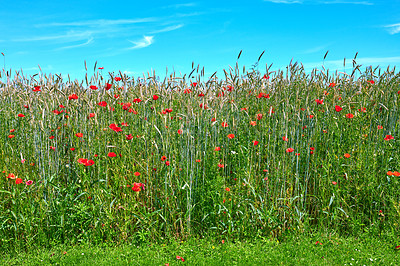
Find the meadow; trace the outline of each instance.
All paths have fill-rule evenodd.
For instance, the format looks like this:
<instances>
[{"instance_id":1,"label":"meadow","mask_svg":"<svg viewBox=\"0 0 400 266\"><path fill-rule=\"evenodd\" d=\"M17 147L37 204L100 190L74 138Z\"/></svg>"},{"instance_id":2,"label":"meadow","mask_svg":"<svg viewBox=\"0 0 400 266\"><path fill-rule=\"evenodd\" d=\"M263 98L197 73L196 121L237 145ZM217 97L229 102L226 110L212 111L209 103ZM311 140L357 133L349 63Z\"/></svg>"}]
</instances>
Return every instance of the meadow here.
<instances>
[{"instance_id":1,"label":"meadow","mask_svg":"<svg viewBox=\"0 0 400 266\"><path fill-rule=\"evenodd\" d=\"M0 80L0 245L7 250L32 246L51 247L58 244L100 243L157 243L165 241L210 238L218 242L257 239L265 241L284 240L286 236L316 232L346 236L390 234L394 238L399 238L400 204L399 104L400 90L400 75L395 69L365 68L355 64L352 72L330 72L323 68L306 73L301 64L292 63L283 71L259 70L257 64L248 69L238 66L208 77L200 67L192 65L193 71L188 75L168 74L164 80L157 79L154 72L137 79L120 73L109 73L95 65L82 81L72 81L67 77L41 73L31 76L3 71Z\"/></svg>"}]
</instances>

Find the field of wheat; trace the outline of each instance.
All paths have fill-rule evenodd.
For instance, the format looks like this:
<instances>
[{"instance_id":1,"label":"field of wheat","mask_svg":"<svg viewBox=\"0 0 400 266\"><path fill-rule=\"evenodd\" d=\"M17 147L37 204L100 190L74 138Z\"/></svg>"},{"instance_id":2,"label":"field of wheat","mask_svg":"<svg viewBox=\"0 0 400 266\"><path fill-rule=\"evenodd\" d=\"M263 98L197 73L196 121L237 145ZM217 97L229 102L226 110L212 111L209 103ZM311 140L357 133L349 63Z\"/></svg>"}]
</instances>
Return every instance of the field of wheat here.
<instances>
[{"instance_id":1,"label":"field of wheat","mask_svg":"<svg viewBox=\"0 0 400 266\"><path fill-rule=\"evenodd\" d=\"M0 80L0 242L3 247L28 244L47 245L58 242L76 243L89 239L94 242L178 238L213 236L228 239L252 237L274 238L283 234L316 230L355 234L363 232L378 234L384 231L399 232L400 208L400 133L399 122L400 74L394 69L364 68L357 66L349 73L331 72L323 68L306 73L301 64L291 63L285 71L269 71L268 66L264 69L237 67L207 77L199 66L188 75L178 77L174 73L161 80L151 73L136 78L94 67L82 82L64 77L40 73L30 76L3 70Z\"/></svg>"}]
</instances>

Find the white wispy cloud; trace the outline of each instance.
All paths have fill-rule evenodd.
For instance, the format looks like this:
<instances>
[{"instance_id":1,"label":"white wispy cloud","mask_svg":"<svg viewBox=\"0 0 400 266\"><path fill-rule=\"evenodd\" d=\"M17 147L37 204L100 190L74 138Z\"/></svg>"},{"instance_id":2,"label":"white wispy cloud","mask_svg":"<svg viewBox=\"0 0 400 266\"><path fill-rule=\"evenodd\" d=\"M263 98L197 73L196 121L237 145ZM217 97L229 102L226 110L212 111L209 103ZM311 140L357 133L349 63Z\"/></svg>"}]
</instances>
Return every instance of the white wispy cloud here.
<instances>
[{"instance_id":1,"label":"white wispy cloud","mask_svg":"<svg viewBox=\"0 0 400 266\"><path fill-rule=\"evenodd\" d=\"M176 30L183 27L185 25L183 24L178 24L180 25L175 25L163 28L164 29L157 30L150 32L150 34L154 34L158 33L167 32L171 31Z\"/></svg>"},{"instance_id":2,"label":"white wispy cloud","mask_svg":"<svg viewBox=\"0 0 400 266\"><path fill-rule=\"evenodd\" d=\"M52 65L49 65L42 67L39 68L39 66L33 67L23 68L24 73L25 72L32 71L40 71L40 68L43 70L41 71L47 72L52 70L53 68L53 66Z\"/></svg>"},{"instance_id":3,"label":"white wispy cloud","mask_svg":"<svg viewBox=\"0 0 400 266\"><path fill-rule=\"evenodd\" d=\"M138 41L129 41L134 44L134 46L127 49L131 50L134 49L138 49L147 47L153 43L154 43L154 36L143 36L143 39L142 39Z\"/></svg>"},{"instance_id":4,"label":"white wispy cloud","mask_svg":"<svg viewBox=\"0 0 400 266\"><path fill-rule=\"evenodd\" d=\"M328 45L320 45L322 46L318 46L307 49L301 52L303 54L311 54L319 52L324 51L326 52Z\"/></svg>"},{"instance_id":5,"label":"white wispy cloud","mask_svg":"<svg viewBox=\"0 0 400 266\"><path fill-rule=\"evenodd\" d=\"M196 6L197 4L193 2L189 3L187 3L177 4L169 5L162 8L173 8L178 9L176 8L191 7Z\"/></svg>"},{"instance_id":6,"label":"white wispy cloud","mask_svg":"<svg viewBox=\"0 0 400 266\"><path fill-rule=\"evenodd\" d=\"M365 67L370 65L375 66L382 66L380 67L391 65L396 65L400 63L400 56L397 56L393 57L360 57L355 60L358 65L361 65ZM339 70L344 68L344 59L341 59L337 60L326 60L323 65L327 68L334 69L334 70L339 69ZM306 70L307 69L312 69L316 67L321 67L322 65L322 61L318 62L312 62L302 63ZM347 58L346 61L345 68L348 69L352 69L353 65L353 59L351 58Z\"/></svg>"},{"instance_id":7,"label":"white wispy cloud","mask_svg":"<svg viewBox=\"0 0 400 266\"><path fill-rule=\"evenodd\" d=\"M373 5L373 3L368 1L348 1L336 0L332 0L330 1L324 1L321 3L326 4L347 4L364 5Z\"/></svg>"},{"instance_id":8,"label":"white wispy cloud","mask_svg":"<svg viewBox=\"0 0 400 266\"><path fill-rule=\"evenodd\" d=\"M279 3L286 4L290 4L303 3L303 1L293 0L263 0L266 2Z\"/></svg>"},{"instance_id":9,"label":"white wispy cloud","mask_svg":"<svg viewBox=\"0 0 400 266\"><path fill-rule=\"evenodd\" d=\"M66 46L55 49L56 50L61 50L70 49L77 48L81 47L86 46L93 42L94 38L93 37L89 39L84 43L78 44L76 45Z\"/></svg>"},{"instance_id":10,"label":"white wispy cloud","mask_svg":"<svg viewBox=\"0 0 400 266\"><path fill-rule=\"evenodd\" d=\"M110 26L123 25L132 24L143 23L154 22L158 20L159 20L159 18L149 17L148 18L130 19L126 19L108 20L104 19L94 20L81 21L65 22L56 22L44 24L38 24L34 26L39 27L57 27L70 26L83 27L81 26L90 27L101 27Z\"/></svg>"},{"instance_id":11,"label":"white wispy cloud","mask_svg":"<svg viewBox=\"0 0 400 266\"><path fill-rule=\"evenodd\" d=\"M373 5L373 2L369 1L354 1L348 0L350 1L342 0L264 0L264 2L268 2L280 4L345 4L364 5Z\"/></svg>"},{"instance_id":12,"label":"white wispy cloud","mask_svg":"<svg viewBox=\"0 0 400 266\"><path fill-rule=\"evenodd\" d=\"M41 41L62 40L68 40L68 42L83 40L90 38L93 33L94 32L88 31L78 32L72 31L70 31L63 34L55 35L35 36L31 37L27 37L19 39L14 39L11 41L20 42Z\"/></svg>"},{"instance_id":13,"label":"white wispy cloud","mask_svg":"<svg viewBox=\"0 0 400 266\"><path fill-rule=\"evenodd\" d=\"M396 34L400 32L400 23L396 23L398 24L393 24L385 26L386 29L387 27L388 32L393 35L394 34Z\"/></svg>"}]
</instances>

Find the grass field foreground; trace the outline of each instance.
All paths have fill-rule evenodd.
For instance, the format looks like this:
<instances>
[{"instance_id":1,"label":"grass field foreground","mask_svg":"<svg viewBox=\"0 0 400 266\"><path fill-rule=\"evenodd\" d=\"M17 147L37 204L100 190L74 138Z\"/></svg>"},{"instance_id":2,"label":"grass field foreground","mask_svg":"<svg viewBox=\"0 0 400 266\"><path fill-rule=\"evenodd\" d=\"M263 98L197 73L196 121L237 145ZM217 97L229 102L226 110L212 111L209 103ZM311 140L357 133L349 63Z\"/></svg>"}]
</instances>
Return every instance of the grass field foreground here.
<instances>
[{"instance_id":1,"label":"grass field foreground","mask_svg":"<svg viewBox=\"0 0 400 266\"><path fill-rule=\"evenodd\" d=\"M168 244L146 243L140 245L124 244L116 247L104 245L91 246L86 244L71 247L65 246L59 246L43 250L32 249L27 252L20 252L12 255L8 254L0 260L1 264L15 265L143 265L276 265L398 265L400 261L400 254L393 245L394 239L389 237L373 238L367 236L344 238L336 236L304 236L291 238L281 243L277 241L238 242L206 240L207 239L173 242Z\"/></svg>"}]
</instances>

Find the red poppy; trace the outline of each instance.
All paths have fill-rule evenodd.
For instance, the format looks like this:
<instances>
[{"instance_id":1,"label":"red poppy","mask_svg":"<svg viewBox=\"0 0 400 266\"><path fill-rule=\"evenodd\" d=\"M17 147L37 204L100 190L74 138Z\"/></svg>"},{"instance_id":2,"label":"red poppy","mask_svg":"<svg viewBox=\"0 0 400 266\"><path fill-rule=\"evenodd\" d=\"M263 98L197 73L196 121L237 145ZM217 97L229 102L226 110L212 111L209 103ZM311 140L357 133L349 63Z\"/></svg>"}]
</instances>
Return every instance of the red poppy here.
<instances>
[{"instance_id":1,"label":"red poppy","mask_svg":"<svg viewBox=\"0 0 400 266\"><path fill-rule=\"evenodd\" d=\"M258 115L257 113L257 120L261 120L263 116L260 112Z\"/></svg>"},{"instance_id":2,"label":"red poppy","mask_svg":"<svg viewBox=\"0 0 400 266\"><path fill-rule=\"evenodd\" d=\"M310 147L310 150L314 151L315 149L315 147Z\"/></svg>"},{"instance_id":3,"label":"red poppy","mask_svg":"<svg viewBox=\"0 0 400 266\"><path fill-rule=\"evenodd\" d=\"M188 94L192 92L192 90L190 89L185 89L184 92L186 94Z\"/></svg>"},{"instance_id":4,"label":"red poppy","mask_svg":"<svg viewBox=\"0 0 400 266\"><path fill-rule=\"evenodd\" d=\"M220 147L217 147L213 150L218 151L222 150L221 149Z\"/></svg>"},{"instance_id":5,"label":"red poppy","mask_svg":"<svg viewBox=\"0 0 400 266\"><path fill-rule=\"evenodd\" d=\"M25 117L25 115L23 114L19 114L16 116L23 118L21 117Z\"/></svg>"},{"instance_id":6,"label":"red poppy","mask_svg":"<svg viewBox=\"0 0 400 266\"><path fill-rule=\"evenodd\" d=\"M24 105L24 106L27 110L29 107L28 105Z\"/></svg>"},{"instance_id":7,"label":"red poppy","mask_svg":"<svg viewBox=\"0 0 400 266\"><path fill-rule=\"evenodd\" d=\"M111 89L112 85L113 84L106 83L105 91L106 89L107 91Z\"/></svg>"},{"instance_id":8,"label":"red poppy","mask_svg":"<svg viewBox=\"0 0 400 266\"><path fill-rule=\"evenodd\" d=\"M376 127L379 129L383 129L383 126L379 125Z\"/></svg>"},{"instance_id":9,"label":"red poppy","mask_svg":"<svg viewBox=\"0 0 400 266\"><path fill-rule=\"evenodd\" d=\"M41 86L34 86L34 87L33 91L36 92L37 92L41 91L40 87L41 89Z\"/></svg>"},{"instance_id":10,"label":"red poppy","mask_svg":"<svg viewBox=\"0 0 400 266\"><path fill-rule=\"evenodd\" d=\"M315 99L315 103L316 101L317 105L320 104L322 105L323 104L323 100Z\"/></svg>"},{"instance_id":11,"label":"red poppy","mask_svg":"<svg viewBox=\"0 0 400 266\"><path fill-rule=\"evenodd\" d=\"M318 244L322 245L323 244L319 241L315 241L317 242L314 244L318 245Z\"/></svg>"},{"instance_id":12,"label":"red poppy","mask_svg":"<svg viewBox=\"0 0 400 266\"><path fill-rule=\"evenodd\" d=\"M90 89L95 90L99 89L98 88L97 86L93 85L92 86L91 84Z\"/></svg>"},{"instance_id":13,"label":"red poppy","mask_svg":"<svg viewBox=\"0 0 400 266\"><path fill-rule=\"evenodd\" d=\"M257 122L255 121L250 121L250 125L255 126L257 125Z\"/></svg>"},{"instance_id":14,"label":"red poppy","mask_svg":"<svg viewBox=\"0 0 400 266\"><path fill-rule=\"evenodd\" d=\"M33 184L33 181L31 180L29 180L25 182L26 186L27 184L28 186Z\"/></svg>"},{"instance_id":15,"label":"red poppy","mask_svg":"<svg viewBox=\"0 0 400 266\"><path fill-rule=\"evenodd\" d=\"M136 192L140 192L143 188L144 191L144 184L142 183L137 183L135 182L132 187L132 190Z\"/></svg>"},{"instance_id":16,"label":"red poppy","mask_svg":"<svg viewBox=\"0 0 400 266\"><path fill-rule=\"evenodd\" d=\"M331 83L330 82L329 87L333 87L336 86L336 83Z\"/></svg>"},{"instance_id":17,"label":"red poppy","mask_svg":"<svg viewBox=\"0 0 400 266\"><path fill-rule=\"evenodd\" d=\"M228 127L228 126L227 122L223 122L221 123L222 127Z\"/></svg>"},{"instance_id":18,"label":"red poppy","mask_svg":"<svg viewBox=\"0 0 400 266\"><path fill-rule=\"evenodd\" d=\"M50 149L55 150L56 148L57 147L51 146L50 145Z\"/></svg>"},{"instance_id":19,"label":"red poppy","mask_svg":"<svg viewBox=\"0 0 400 266\"><path fill-rule=\"evenodd\" d=\"M100 67L97 69L102 70L104 69L104 67Z\"/></svg>"},{"instance_id":20,"label":"red poppy","mask_svg":"<svg viewBox=\"0 0 400 266\"><path fill-rule=\"evenodd\" d=\"M200 163L202 161L200 159L196 159L196 162Z\"/></svg>"},{"instance_id":21,"label":"red poppy","mask_svg":"<svg viewBox=\"0 0 400 266\"><path fill-rule=\"evenodd\" d=\"M117 81L121 81L122 78L120 77L115 77L114 80Z\"/></svg>"},{"instance_id":22,"label":"red poppy","mask_svg":"<svg viewBox=\"0 0 400 266\"><path fill-rule=\"evenodd\" d=\"M11 173L6 177L10 179L14 179L17 177L12 173Z\"/></svg>"},{"instance_id":23,"label":"red poppy","mask_svg":"<svg viewBox=\"0 0 400 266\"><path fill-rule=\"evenodd\" d=\"M222 163L218 164L219 169L220 168L224 168L224 164L220 164Z\"/></svg>"},{"instance_id":24,"label":"red poppy","mask_svg":"<svg viewBox=\"0 0 400 266\"><path fill-rule=\"evenodd\" d=\"M267 98L267 99L271 97L269 96L271 95L261 92L257 95L259 96L255 96L259 99L262 98Z\"/></svg>"},{"instance_id":25,"label":"red poppy","mask_svg":"<svg viewBox=\"0 0 400 266\"><path fill-rule=\"evenodd\" d=\"M95 113L89 113L89 117L91 118L95 117Z\"/></svg>"},{"instance_id":26,"label":"red poppy","mask_svg":"<svg viewBox=\"0 0 400 266\"><path fill-rule=\"evenodd\" d=\"M117 99L121 98L120 97L120 95L118 94L114 94L114 98Z\"/></svg>"},{"instance_id":27,"label":"red poppy","mask_svg":"<svg viewBox=\"0 0 400 266\"><path fill-rule=\"evenodd\" d=\"M264 74L263 79L267 79L268 81L269 78L270 77L266 75L268 74Z\"/></svg>"},{"instance_id":28,"label":"red poppy","mask_svg":"<svg viewBox=\"0 0 400 266\"><path fill-rule=\"evenodd\" d=\"M337 182L336 181L332 181L333 186L334 185L337 185Z\"/></svg>"},{"instance_id":29,"label":"red poppy","mask_svg":"<svg viewBox=\"0 0 400 266\"><path fill-rule=\"evenodd\" d=\"M116 157L116 153L112 152L109 152L108 155L108 157Z\"/></svg>"},{"instance_id":30,"label":"red poppy","mask_svg":"<svg viewBox=\"0 0 400 266\"><path fill-rule=\"evenodd\" d=\"M133 139L133 135L131 134L127 135L126 134L126 139L129 140Z\"/></svg>"},{"instance_id":31,"label":"red poppy","mask_svg":"<svg viewBox=\"0 0 400 266\"><path fill-rule=\"evenodd\" d=\"M393 174L393 172L389 171L387 173L388 176L392 176Z\"/></svg>"},{"instance_id":32,"label":"red poppy","mask_svg":"<svg viewBox=\"0 0 400 266\"><path fill-rule=\"evenodd\" d=\"M386 135L384 139L385 140L387 140L385 141L391 140L395 138L391 135Z\"/></svg>"},{"instance_id":33,"label":"red poppy","mask_svg":"<svg viewBox=\"0 0 400 266\"><path fill-rule=\"evenodd\" d=\"M395 247L395 250L400 250L400 245L399 245Z\"/></svg>"},{"instance_id":34,"label":"red poppy","mask_svg":"<svg viewBox=\"0 0 400 266\"><path fill-rule=\"evenodd\" d=\"M371 85L375 84L374 80L370 80L366 82L370 83Z\"/></svg>"},{"instance_id":35,"label":"red poppy","mask_svg":"<svg viewBox=\"0 0 400 266\"><path fill-rule=\"evenodd\" d=\"M15 137L15 135L9 135L9 136L7 137L11 139Z\"/></svg>"},{"instance_id":36,"label":"red poppy","mask_svg":"<svg viewBox=\"0 0 400 266\"><path fill-rule=\"evenodd\" d=\"M56 137L54 136L50 136L49 139L54 139Z\"/></svg>"},{"instance_id":37,"label":"red poppy","mask_svg":"<svg viewBox=\"0 0 400 266\"><path fill-rule=\"evenodd\" d=\"M341 107L337 105L335 107L335 111L338 112L342 111L342 107Z\"/></svg>"},{"instance_id":38,"label":"red poppy","mask_svg":"<svg viewBox=\"0 0 400 266\"><path fill-rule=\"evenodd\" d=\"M400 172L397 171L393 172L393 174L394 176L399 177L400 176Z\"/></svg>"},{"instance_id":39,"label":"red poppy","mask_svg":"<svg viewBox=\"0 0 400 266\"><path fill-rule=\"evenodd\" d=\"M115 131L115 132L119 132L122 131L122 128L119 127L115 124L110 124L109 128Z\"/></svg>"},{"instance_id":40,"label":"red poppy","mask_svg":"<svg viewBox=\"0 0 400 266\"><path fill-rule=\"evenodd\" d=\"M182 134L182 130L180 128L177 132L178 134Z\"/></svg>"},{"instance_id":41,"label":"red poppy","mask_svg":"<svg viewBox=\"0 0 400 266\"><path fill-rule=\"evenodd\" d=\"M98 103L99 106L106 107L107 106L107 102L106 101L102 101Z\"/></svg>"},{"instance_id":42,"label":"red poppy","mask_svg":"<svg viewBox=\"0 0 400 266\"><path fill-rule=\"evenodd\" d=\"M231 190L229 189L231 188L227 187L224 189L228 192Z\"/></svg>"},{"instance_id":43,"label":"red poppy","mask_svg":"<svg viewBox=\"0 0 400 266\"><path fill-rule=\"evenodd\" d=\"M94 164L95 162L94 161L90 159L91 160L87 160L87 164L86 162L85 166L90 166Z\"/></svg>"},{"instance_id":44,"label":"red poppy","mask_svg":"<svg viewBox=\"0 0 400 266\"><path fill-rule=\"evenodd\" d=\"M166 156L162 156L161 159L161 161L164 161L168 158Z\"/></svg>"},{"instance_id":45,"label":"red poppy","mask_svg":"<svg viewBox=\"0 0 400 266\"><path fill-rule=\"evenodd\" d=\"M360 112L366 113L366 109L367 108L363 107L357 110Z\"/></svg>"},{"instance_id":46,"label":"red poppy","mask_svg":"<svg viewBox=\"0 0 400 266\"><path fill-rule=\"evenodd\" d=\"M74 99L78 99L78 96L76 94L72 94L67 98L70 100Z\"/></svg>"},{"instance_id":47,"label":"red poppy","mask_svg":"<svg viewBox=\"0 0 400 266\"><path fill-rule=\"evenodd\" d=\"M198 96L200 97L204 97L205 96L204 93L199 93Z\"/></svg>"},{"instance_id":48,"label":"red poppy","mask_svg":"<svg viewBox=\"0 0 400 266\"><path fill-rule=\"evenodd\" d=\"M21 178L17 178L15 182L17 185L23 183L23 180Z\"/></svg>"},{"instance_id":49,"label":"red poppy","mask_svg":"<svg viewBox=\"0 0 400 266\"><path fill-rule=\"evenodd\" d=\"M169 163L171 162L167 161L166 160L165 165L169 166L171 164Z\"/></svg>"},{"instance_id":50,"label":"red poppy","mask_svg":"<svg viewBox=\"0 0 400 266\"><path fill-rule=\"evenodd\" d=\"M286 136L284 136L282 137L283 141L286 141L287 143L288 139Z\"/></svg>"},{"instance_id":51,"label":"red poppy","mask_svg":"<svg viewBox=\"0 0 400 266\"><path fill-rule=\"evenodd\" d=\"M135 98L134 100L133 98L133 103L140 103L142 100L139 98Z\"/></svg>"},{"instance_id":52,"label":"red poppy","mask_svg":"<svg viewBox=\"0 0 400 266\"><path fill-rule=\"evenodd\" d=\"M87 163L87 159L81 158L80 158L76 161L79 163L85 165Z\"/></svg>"},{"instance_id":53,"label":"red poppy","mask_svg":"<svg viewBox=\"0 0 400 266\"><path fill-rule=\"evenodd\" d=\"M346 158L350 158L352 156L348 153L345 153L344 156Z\"/></svg>"},{"instance_id":54,"label":"red poppy","mask_svg":"<svg viewBox=\"0 0 400 266\"><path fill-rule=\"evenodd\" d=\"M226 136L230 139L232 139L236 136L233 134L228 134L228 136Z\"/></svg>"},{"instance_id":55,"label":"red poppy","mask_svg":"<svg viewBox=\"0 0 400 266\"><path fill-rule=\"evenodd\" d=\"M258 141L254 140L253 143L254 146L258 145L260 143Z\"/></svg>"},{"instance_id":56,"label":"red poppy","mask_svg":"<svg viewBox=\"0 0 400 266\"><path fill-rule=\"evenodd\" d=\"M72 151L74 151L76 149L72 147L72 148L69 149Z\"/></svg>"},{"instance_id":57,"label":"red poppy","mask_svg":"<svg viewBox=\"0 0 400 266\"><path fill-rule=\"evenodd\" d=\"M286 151L288 153L290 153L294 151L294 148L287 148Z\"/></svg>"},{"instance_id":58,"label":"red poppy","mask_svg":"<svg viewBox=\"0 0 400 266\"><path fill-rule=\"evenodd\" d=\"M153 95L153 100L155 101L159 99L159 96L157 95Z\"/></svg>"},{"instance_id":59,"label":"red poppy","mask_svg":"<svg viewBox=\"0 0 400 266\"><path fill-rule=\"evenodd\" d=\"M197 82L193 82L192 85L192 87L196 87L198 83Z\"/></svg>"},{"instance_id":60,"label":"red poppy","mask_svg":"<svg viewBox=\"0 0 400 266\"><path fill-rule=\"evenodd\" d=\"M134 174L135 176L139 176L142 175L138 172L135 172Z\"/></svg>"},{"instance_id":61,"label":"red poppy","mask_svg":"<svg viewBox=\"0 0 400 266\"><path fill-rule=\"evenodd\" d=\"M347 115L346 113L346 118L349 118L350 119L354 117L354 115L350 113L348 113Z\"/></svg>"},{"instance_id":62,"label":"red poppy","mask_svg":"<svg viewBox=\"0 0 400 266\"><path fill-rule=\"evenodd\" d=\"M78 136L79 138L83 137L83 133L77 133L75 134L77 138Z\"/></svg>"}]
</instances>

